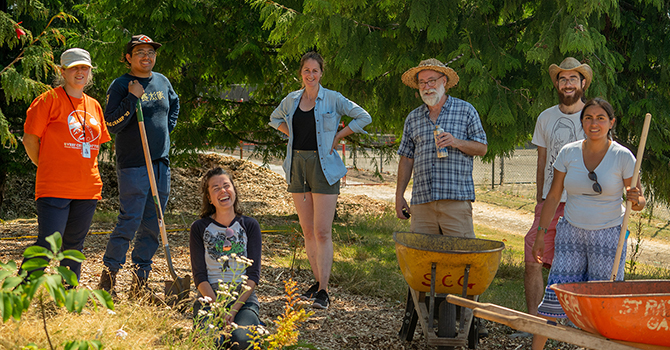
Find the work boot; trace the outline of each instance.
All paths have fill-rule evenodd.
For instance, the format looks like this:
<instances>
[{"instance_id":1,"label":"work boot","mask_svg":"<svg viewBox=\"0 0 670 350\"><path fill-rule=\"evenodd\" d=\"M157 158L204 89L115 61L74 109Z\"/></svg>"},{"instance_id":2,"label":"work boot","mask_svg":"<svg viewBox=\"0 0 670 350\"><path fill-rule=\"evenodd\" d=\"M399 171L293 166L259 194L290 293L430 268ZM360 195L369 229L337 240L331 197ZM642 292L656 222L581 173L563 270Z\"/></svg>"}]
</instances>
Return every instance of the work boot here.
<instances>
[{"instance_id":1,"label":"work boot","mask_svg":"<svg viewBox=\"0 0 670 350\"><path fill-rule=\"evenodd\" d=\"M162 299L155 294L148 286L148 277L139 277L136 273L132 273L132 284L129 293L129 299L141 301L147 301L156 305L160 305L164 303Z\"/></svg>"},{"instance_id":2,"label":"work boot","mask_svg":"<svg viewBox=\"0 0 670 350\"><path fill-rule=\"evenodd\" d=\"M99 283L97 289L107 291L112 297L116 297L116 293L114 289L118 272L118 271L109 270L106 266L102 272Z\"/></svg>"}]
</instances>

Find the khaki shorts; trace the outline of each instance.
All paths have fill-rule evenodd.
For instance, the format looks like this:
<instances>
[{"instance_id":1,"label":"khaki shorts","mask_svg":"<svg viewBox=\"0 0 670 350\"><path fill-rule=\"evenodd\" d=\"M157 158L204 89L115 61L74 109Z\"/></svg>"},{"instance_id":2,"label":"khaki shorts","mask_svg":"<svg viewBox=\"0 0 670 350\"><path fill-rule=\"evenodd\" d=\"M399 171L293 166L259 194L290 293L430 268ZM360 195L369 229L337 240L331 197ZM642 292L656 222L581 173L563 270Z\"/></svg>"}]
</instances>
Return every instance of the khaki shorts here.
<instances>
[{"instance_id":1,"label":"khaki shorts","mask_svg":"<svg viewBox=\"0 0 670 350\"><path fill-rule=\"evenodd\" d=\"M328 182L323 173L317 151L293 150L291 169L291 181L286 190L291 193L304 193L308 192L322 194L340 194L340 180L331 186Z\"/></svg>"},{"instance_id":2,"label":"khaki shorts","mask_svg":"<svg viewBox=\"0 0 670 350\"><path fill-rule=\"evenodd\" d=\"M472 203L468 201L444 200L439 200L422 204L412 205L410 209L411 215L411 231L416 232L434 234L441 234L454 237L475 238L472 216Z\"/></svg>"}]
</instances>

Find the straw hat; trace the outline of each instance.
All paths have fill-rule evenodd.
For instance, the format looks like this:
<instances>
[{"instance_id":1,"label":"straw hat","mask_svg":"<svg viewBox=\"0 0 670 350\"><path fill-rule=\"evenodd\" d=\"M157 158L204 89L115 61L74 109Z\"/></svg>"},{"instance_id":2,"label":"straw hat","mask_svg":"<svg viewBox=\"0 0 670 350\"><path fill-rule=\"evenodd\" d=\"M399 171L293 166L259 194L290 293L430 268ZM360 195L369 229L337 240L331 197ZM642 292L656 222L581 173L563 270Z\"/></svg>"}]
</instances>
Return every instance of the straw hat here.
<instances>
[{"instance_id":1,"label":"straw hat","mask_svg":"<svg viewBox=\"0 0 670 350\"><path fill-rule=\"evenodd\" d=\"M572 57L567 57L562 61L560 65L553 64L549 67L548 72L555 86L557 82L558 74L564 71L569 71L573 70L578 72L582 74L585 78L586 84L585 82L584 91L588 88L592 80L593 73L591 67L587 64L582 64L576 59Z\"/></svg>"},{"instance_id":2,"label":"straw hat","mask_svg":"<svg viewBox=\"0 0 670 350\"><path fill-rule=\"evenodd\" d=\"M459 80L458 74L453 70L435 58L431 58L421 61L420 64L416 67L411 68L404 73L401 78L403 83L411 88L418 89L418 73L424 70L432 70L446 75L447 81L445 88L448 89L456 85Z\"/></svg>"}]
</instances>

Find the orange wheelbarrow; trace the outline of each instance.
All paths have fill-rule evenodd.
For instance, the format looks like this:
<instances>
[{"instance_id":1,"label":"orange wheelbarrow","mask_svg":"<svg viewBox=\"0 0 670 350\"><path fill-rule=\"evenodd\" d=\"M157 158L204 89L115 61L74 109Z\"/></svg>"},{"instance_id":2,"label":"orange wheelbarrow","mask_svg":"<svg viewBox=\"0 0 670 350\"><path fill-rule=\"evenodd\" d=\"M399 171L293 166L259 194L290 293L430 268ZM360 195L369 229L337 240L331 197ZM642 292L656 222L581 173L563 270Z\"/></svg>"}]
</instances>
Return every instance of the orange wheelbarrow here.
<instances>
[{"instance_id":1,"label":"orange wheelbarrow","mask_svg":"<svg viewBox=\"0 0 670 350\"><path fill-rule=\"evenodd\" d=\"M518 311L492 304L480 303L453 295L447 297L448 302L472 309L474 316L507 325L513 328L591 349L626 350L640 349L653 350L670 349L670 280L640 280L636 281L618 282L602 281L556 284L550 287L555 291L561 304L569 319L581 329L569 327Z\"/></svg>"},{"instance_id":2,"label":"orange wheelbarrow","mask_svg":"<svg viewBox=\"0 0 670 350\"><path fill-rule=\"evenodd\" d=\"M634 280L617 282L605 281L598 281L574 283L555 284L550 287L555 291L563 309L571 321L581 329L615 340L661 346L670 348L670 280Z\"/></svg>"},{"instance_id":3,"label":"orange wheelbarrow","mask_svg":"<svg viewBox=\"0 0 670 350\"><path fill-rule=\"evenodd\" d=\"M440 349L452 349L456 346L468 346L472 349L476 348L479 339L477 319L474 318L471 310L465 308L457 309L456 305L445 301L448 294L452 293L475 299L487 289L497 272L504 246L503 242L479 239L461 238L430 234L407 232L395 232L393 236L395 243L397 259L403 275L409 286L405 312L401 329L399 333L400 339L412 341L417 321L421 325L428 345L436 346ZM438 323L436 332L434 323L436 316ZM436 314L436 303L438 310Z\"/></svg>"}]
</instances>

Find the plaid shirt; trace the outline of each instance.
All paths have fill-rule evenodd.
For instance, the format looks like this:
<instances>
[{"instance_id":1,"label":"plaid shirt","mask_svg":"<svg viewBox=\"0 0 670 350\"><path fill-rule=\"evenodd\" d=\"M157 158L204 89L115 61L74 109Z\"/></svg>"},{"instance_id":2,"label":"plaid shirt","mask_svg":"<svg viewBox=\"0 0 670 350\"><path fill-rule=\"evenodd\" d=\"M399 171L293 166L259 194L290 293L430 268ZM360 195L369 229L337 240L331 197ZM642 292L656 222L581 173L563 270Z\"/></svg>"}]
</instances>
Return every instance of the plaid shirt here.
<instances>
[{"instance_id":1,"label":"plaid shirt","mask_svg":"<svg viewBox=\"0 0 670 350\"><path fill-rule=\"evenodd\" d=\"M455 148L448 147L448 158L438 158L433 133L435 125L439 125L447 132L451 133L455 138L487 144L487 140L477 111L471 104L457 98L448 96L447 100L442 107L436 123L432 122L429 117L429 110L425 104L410 112L405 122L403 136L398 150L398 154L414 160L413 168L414 180L412 192L411 205L446 199L453 200L466 200L475 201L474 185L472 177L473 163L473 156L468 155Z\"/></svg>"}]
</instances>

